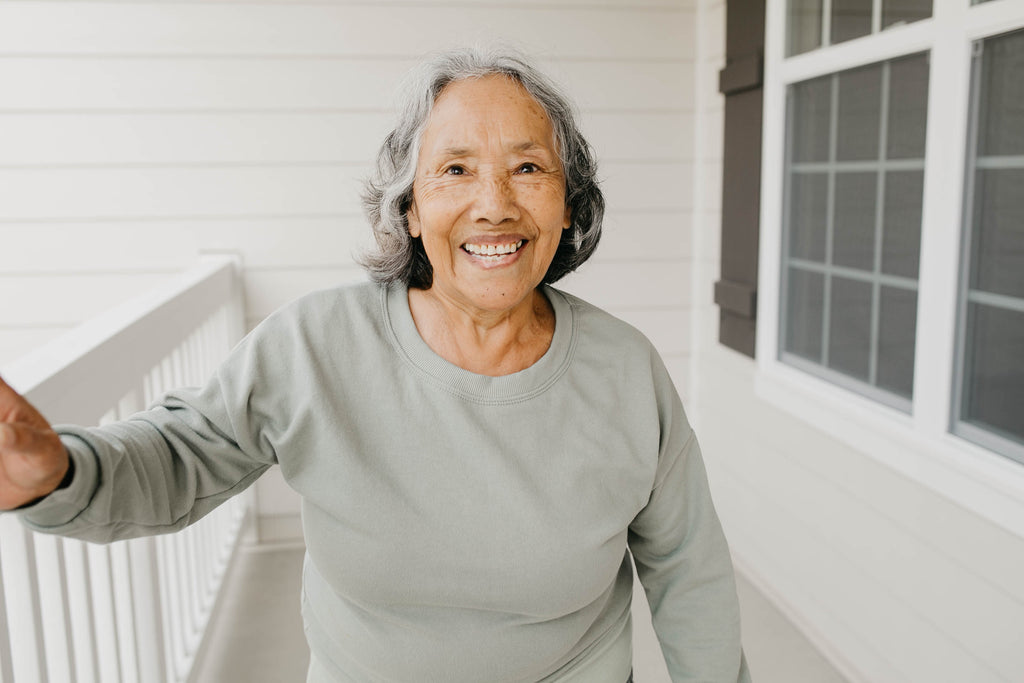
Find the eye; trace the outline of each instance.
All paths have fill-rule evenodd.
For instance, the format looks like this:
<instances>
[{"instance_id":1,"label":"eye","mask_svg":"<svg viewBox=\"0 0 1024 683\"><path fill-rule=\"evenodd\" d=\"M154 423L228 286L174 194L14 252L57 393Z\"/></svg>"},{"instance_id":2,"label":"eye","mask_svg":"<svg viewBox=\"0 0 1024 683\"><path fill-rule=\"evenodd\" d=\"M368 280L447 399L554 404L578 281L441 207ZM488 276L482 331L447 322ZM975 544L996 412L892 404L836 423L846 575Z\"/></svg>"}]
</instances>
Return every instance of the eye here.
<instances>
[{"instance_id":1,"label":"eye","mask_svg":"<svg viewBox=\"0 0 1024 683\"><path fill-rule=\"evenodd\" d=\"M540 170L538 166L533 163L528 162L519 166L516 172L522 174L535 173Z\"/></svg>"},{"instance_id":2,"label":"eye","mask_svg":"<svg viewBox=\"0 0 1024 683\"><path fill-rule=\"evenodd\" d=\"M453 164L445 169L444 172L447 175L464 175L466 171L461 165Z\"/></svg>"}]
</instances>

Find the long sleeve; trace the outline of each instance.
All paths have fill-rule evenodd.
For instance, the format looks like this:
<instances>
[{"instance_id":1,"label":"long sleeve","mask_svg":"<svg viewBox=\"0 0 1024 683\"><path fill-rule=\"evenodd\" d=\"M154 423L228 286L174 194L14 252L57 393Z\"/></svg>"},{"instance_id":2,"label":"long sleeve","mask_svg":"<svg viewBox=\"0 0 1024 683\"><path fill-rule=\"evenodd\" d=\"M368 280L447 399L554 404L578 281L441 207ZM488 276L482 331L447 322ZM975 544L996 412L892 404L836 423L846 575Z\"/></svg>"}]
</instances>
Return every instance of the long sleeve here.
<instances>
[{"instance_id":1,"label":"long sleeve","mask_svg":"<svg viewBox=\"0 0 1024 683\"><path fill-rule=\"evenodd\" d=\"M57 491L22 513L22 521L32 530L75 537L95 542L108 542L124 538L172 532L198 520L227 499L248 487L277 459L271 442L287 416L265 419L266 400L257 389L260 384L273 386L275 371L264 362L267 352L257 339L249 338L235 350L204 388L173 391L152 408L120 422L94 428L59 425L56 429L75 464L75 475L69 487Z\"/></svg>"},{"instance_id":2,"label":"long sleeve","mask_svg":"<svg viewBox=\"0 0 1024 683\"><path fill-rule=\"evenodd\" d=\"M629 545L651 608L653 623L673 682L749 683L750 677L741 648L739 608L729 550L712 502L700 449L674 389L670 386L663 391L662 450L651 498L630 526Z\"/></svg>"}]
</instances>

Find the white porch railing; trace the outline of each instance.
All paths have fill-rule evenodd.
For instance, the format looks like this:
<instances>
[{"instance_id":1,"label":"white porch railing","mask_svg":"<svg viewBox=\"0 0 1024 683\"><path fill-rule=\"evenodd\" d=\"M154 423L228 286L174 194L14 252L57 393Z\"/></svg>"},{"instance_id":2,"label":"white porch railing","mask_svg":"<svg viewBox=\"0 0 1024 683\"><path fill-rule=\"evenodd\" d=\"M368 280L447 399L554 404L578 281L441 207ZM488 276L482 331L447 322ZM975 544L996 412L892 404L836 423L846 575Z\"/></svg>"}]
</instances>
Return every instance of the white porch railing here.
<instances>
[{"instance_id":1,"label":"white porch railing","mask_svg":"<svg viewBox=\"0 0 1024 683\"><path fill-rule=\"evenodd\" d=\"M0 515L0 683L180 683L188 679L224 574L250 507L248 495L231 500L193 526L173 535L98 545L27 532L12 514ZM171 387L201 384L242 334L242 304L234 260L224 257L210 258L168 284L90 321L4 370L4 377L53 423L95 424L120 419L144 407Z\"/></svg>"}]
</instances>

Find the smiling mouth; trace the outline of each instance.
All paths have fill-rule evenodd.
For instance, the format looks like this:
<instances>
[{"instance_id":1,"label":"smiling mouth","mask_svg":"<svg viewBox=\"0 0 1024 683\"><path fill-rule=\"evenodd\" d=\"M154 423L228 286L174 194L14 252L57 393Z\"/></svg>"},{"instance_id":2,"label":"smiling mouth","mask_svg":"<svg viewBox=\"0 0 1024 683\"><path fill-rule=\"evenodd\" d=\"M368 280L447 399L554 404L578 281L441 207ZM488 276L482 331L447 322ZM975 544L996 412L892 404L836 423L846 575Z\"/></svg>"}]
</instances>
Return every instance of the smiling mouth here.
<instances>
[{"instance_id":1,"label":"smiling mouth","mask_svg":"<svg viewBox=\"0 0 1024 683\"><path fill-rule=\"evenodd\" d=\"M520 240L503 244L477 244L467 243L461 246L463 250L472 255L496 260L501 257L516 253L521 247L525 244L526 240Z\"/></svg>"}]
</instances>

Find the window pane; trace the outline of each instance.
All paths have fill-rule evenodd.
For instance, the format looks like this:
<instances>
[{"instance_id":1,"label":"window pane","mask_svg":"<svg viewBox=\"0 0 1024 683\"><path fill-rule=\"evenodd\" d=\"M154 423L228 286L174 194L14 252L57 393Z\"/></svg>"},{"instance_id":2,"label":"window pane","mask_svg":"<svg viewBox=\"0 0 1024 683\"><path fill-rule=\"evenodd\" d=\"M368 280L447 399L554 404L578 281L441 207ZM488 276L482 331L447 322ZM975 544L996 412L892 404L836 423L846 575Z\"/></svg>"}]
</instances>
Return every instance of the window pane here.
<instances>
[{"instance_id":1,"label":"window pane","mask_svg":"<svg viewBox=\"0 0 1024 683\"><path fill-rule=\"evenodd\" d=\"M879 152L879 131L881 96L881 65L875 65L839 73L838 78L839 98L838 126L840 133L837 139L837 160L856 160L877 159Z\"/></svg>"},{"instance_id":2,"label":"window pane","mask_svg":"<svg viewBox=\"0 0 1024 683\"><path fill-rule=\"evenodd\" d=\"M837 43L870 34L872 19L872 0L832 0L832 20L831 43Z\"/></svg>"},{"instance_id":3,"label":"window pane","mask_svg":"<svg viewBox=\"0 0 1024 683\"><path fill-rule=\"evenodd\" d=\"M829 366L852 377L865 381L869 380L871 345L871 320L872 300L871 284L839 277L833 277L831 286L829 348Z\"/></svg>"},{"instance_id":4,"label":"window pane","mask_svg":"<svg viewBox=\"0 0 1024 683\"><path fill-rule=\"evenodd\" d=\"M880 316L877 373L877 385L907 398L911 398L913 385L917 306L917 295L914 291L882 286L880 290Z\"/></svg>"},{"instance_id":5,"label":"window pane","mask_svg":"<svg viewBox=\"0 0 1024 683\"><path fill-rule=\"evenodd\" d=\"M797 173L792 175L791 186L790 219L790 253L793 257L821 262L825 261L826 228L827 214L827 186L828 176L824 173Z\"/></svg>"},{"instance_id":6,"label":"window pane","mask_svg":"<svg viewBox=\"0 0 1024 683\"><path fill-rule=\"evenodd\" d=\"M891 159L923 158L925 149L926 122L929 74L929 60L926 54L898 60L891 63L890 71L887 146L887 157Z\"/></svg>"},{"instance_id":7,"label":"window pane","mask_svg":"<svg viewBox=\"0 0 1024 683\"><path fill-rule=\"evenodd\" d=\"M833 262L838 265L871 271L874 267L877 179L877 173L852 172L854 173L837 173L835 180L835 208L833 246Z\"/></svg>"},{"instance_id":8,"label":"window pane","mask_svg":"<svg viewBox=\"0 0 1024 683\"><path fill-rule=\"evenodd\" d=\"M783 268L785 299L779 326L785 334L782 349L829 368L820 374L849 387L858 388L882 401L907 409L912 390L923 187L924 149L929 73L927 56L919 54L834 74L790 86L788 101L787 154ZM889 159L888 151L895 150L899 158ZM838 372L854 381L835 377ZM829 295L817 294L823 286ZM816 336L825 325L821 340Z\"/></svg>"},{"instance_id":9,"label":"window pane","mask_svg":"<svg viewBox=\"0 0 1024 683\"><path fill-rule=\"evenodd\" d=\"M932 5L931 0L883 0L882 7L882 18L881 25L883 29L896 25L912 22L930 17L932 13Z\"/></svg>"},{"instance_id":10,"label":"window pane","mask_svg":"<svg viewBox=\"0 0 1024 683\"><path fill-rule=\"evenodd\" d=\"M953 430L1024 463L1024 429L1024 155L1023 132L1018 130L1024 123L1024 91L1019 81L1024 62L1024 31L982 40L975 53L971 119L974 159L969 159L967 225L969 239L962 296L959 354L961 371L958 376L960 399Z\"/></svg>"},{"instance_id":11,"label":"window pane","mask_svg":"<svg viewBox=\"0 0 1024 683\"><path fill-rule=\"evenodd\" d=\"M1003 436L1024 442L1024 360L1024 313L971 303L968 319L971 332L966 363L967 379L964 386L963 419Z\"/></svg>"},{"instance_id":12,"label":"window pane","mask_svg":"<svg viewBox=\"0 0 1024 683\"><path fill-rule=\"evenodd\" d=\"M822 11L822 0L790 0L788 6L787 37L787 56L799 54L820 47L821 43Z\"/></svg>"},{"instance_id":13,"label":"window pane","mask_svg":"<svg viewBox=\"0 0 1024 683\"><path fill-rule=\"evenodd\" d=\"M788 283L787 310L789 314L785 328L784 350L820 364L822 357L823 299L824 278L819 274L790 267L788 275Z\"/></svg>"},{"instance_id":14,"label":"window pane","mask_svg":"<svg viewBox=\"0 0 1024 683\"><path fill-rule=\"evenodd\" d=\"M791 86L790 104L792 112L792 130L799 132L793 136L792 157L793 162L806 162L825 161L829 159L829 153L832 77L824 77L811 80Z\"/></svg>"},{"instance_id":15,"label":"window pane","mask_svg":"<svg viewBox=\"0 0 1024 683\"><path fill-rule=\"evenodd\" d=\"M882 268L883 273L917 279L918 275L923 197L923 171L890 171L886 174L883 225Z\"/></svg>"},{"instance_id":16,"label":"window pane","mask_svg":"<svg viewBox=\"0 0 1024 683\"><path fill-rule=\"evenodd\" d=\"M1024 299L1024 168L982 170L976 171L974 199L974 243L972 251L971 282L972 289L1015 297Z\"/></svg>"},{"instance_id":17,"label":"window pane","mask_svg":"<svg viewBox=\"0 0 1024 683\"><path fill-rule=\"evenodd\" d=\"M1024 155L1024 72L1024 30L1013 33L984 41L980 95L983 112L980 121L978 154L983 155Z\"/></svg>"}]
</instances>

